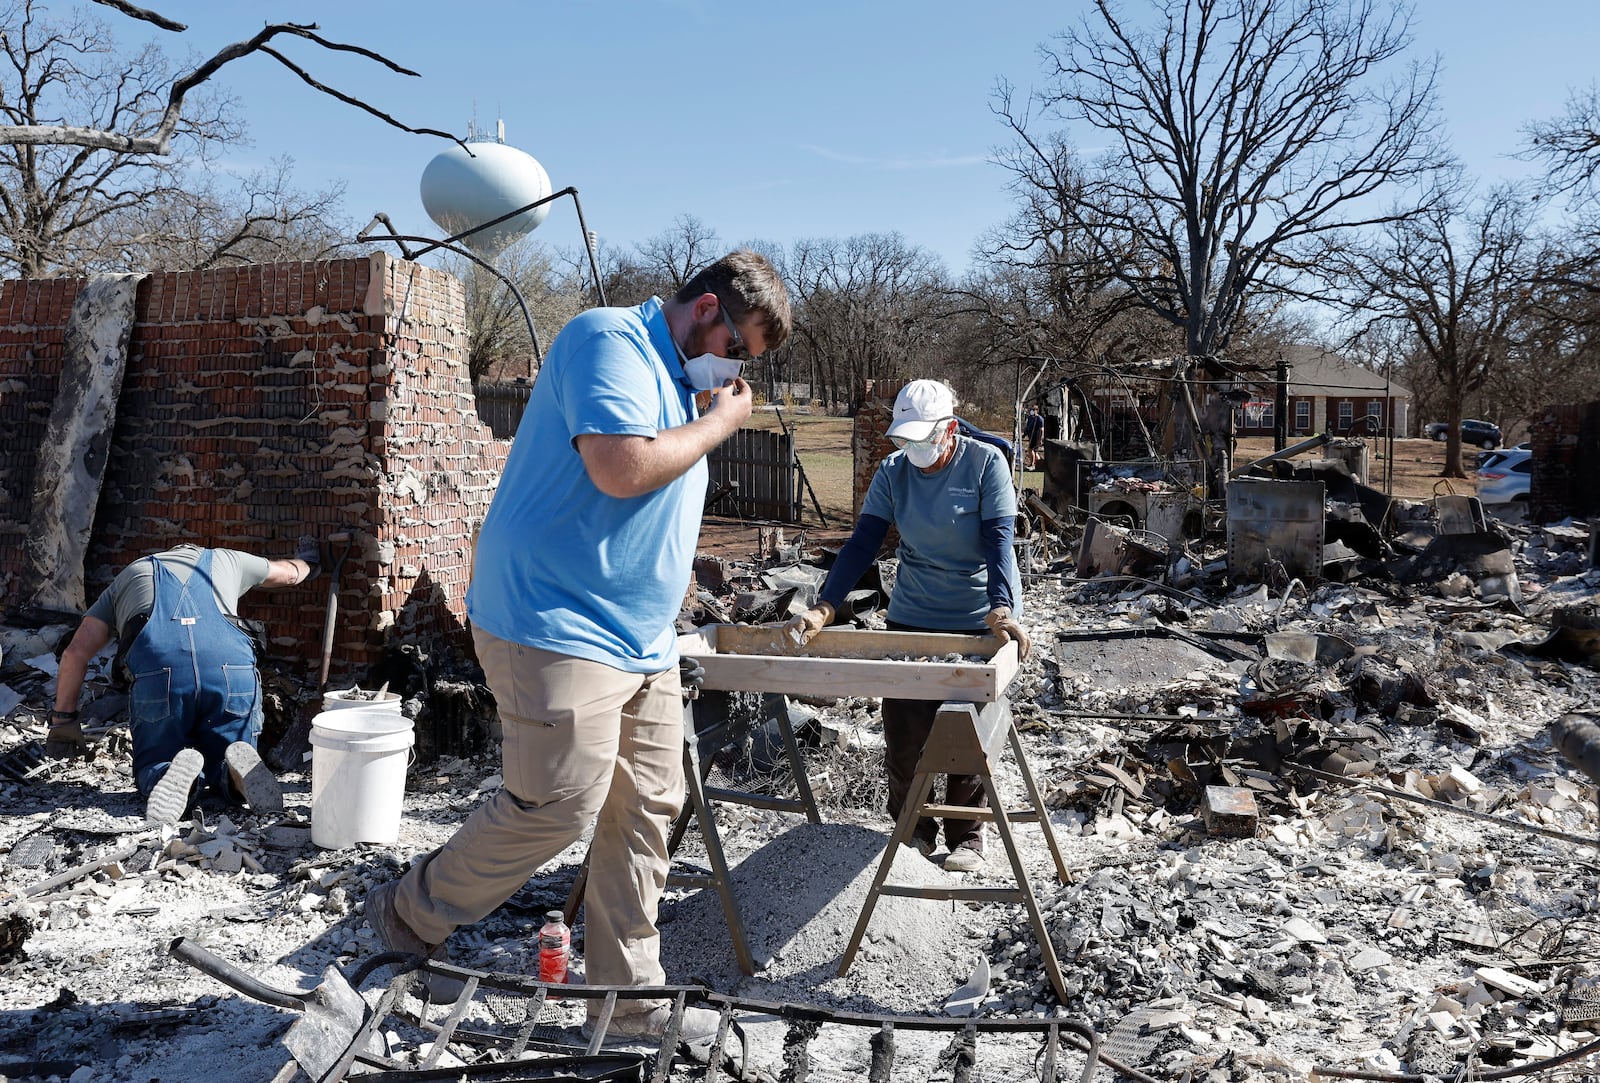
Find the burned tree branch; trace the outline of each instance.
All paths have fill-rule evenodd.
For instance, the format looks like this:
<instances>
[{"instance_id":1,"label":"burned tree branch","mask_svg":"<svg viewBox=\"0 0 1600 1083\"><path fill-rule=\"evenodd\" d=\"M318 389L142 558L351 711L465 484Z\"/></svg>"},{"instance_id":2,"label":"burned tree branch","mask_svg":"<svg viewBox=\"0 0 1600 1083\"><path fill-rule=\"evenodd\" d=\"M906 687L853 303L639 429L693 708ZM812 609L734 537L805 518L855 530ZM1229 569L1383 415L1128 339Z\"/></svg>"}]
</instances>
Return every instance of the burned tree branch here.
<instances>
[{"instance_id":1,"label":"burned tree branch","mask_svg":"<svg viewBox=\"0 0 1600 1083\"><path fill-rule=\"evenodd\" d=\"M150 10L138 7L123 0L94 0L98 4L111 8L137 20L149 22L163 29L176 32L182 32L188 29L186 24L177 22Z\"/></svg>"},{"instance_id":2,"label":"burned tree branch","mask_svg":"<svg viewBox=\"0 0 1600 1083\"><path fill-rule=\"evenodd\" d=\"M210 78L226 64L259 51L279 61L315 89L366 112L392 126L412 134L433 135L459 142L452 134L432 129L411 127L360 100L319 83L304 70L265 43L282 34L301 36L327 49L356 53L378 62L400 74L415 76L419 74L363 47L330 41L315 33L316 24L270 24L252 38L228 46L173 83L162 118L149 135L132 135L86 127L63 125L0 125L0 144L73 145L122 153L164 156L170 153L172 137L179 123L187 94ZM114 0L111 5L123 11L124 6Z\"/></svg>"}]
</instances>

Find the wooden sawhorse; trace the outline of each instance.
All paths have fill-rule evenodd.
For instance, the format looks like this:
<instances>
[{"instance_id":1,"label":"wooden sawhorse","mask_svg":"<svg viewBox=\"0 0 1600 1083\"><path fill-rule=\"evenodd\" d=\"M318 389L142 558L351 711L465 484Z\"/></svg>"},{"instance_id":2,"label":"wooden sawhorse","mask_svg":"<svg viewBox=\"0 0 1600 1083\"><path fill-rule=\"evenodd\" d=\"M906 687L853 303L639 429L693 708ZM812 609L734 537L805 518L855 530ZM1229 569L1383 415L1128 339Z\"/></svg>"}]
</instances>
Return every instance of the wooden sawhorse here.
<instances>
[{"instance_id":1,"label":"wooden sawhorse","mask_svg":"<svg viewBox=\"0 0 1600 1083\"><path fill-rule=\"evenodd\" d=\"M684 805L673 824L668 843L669 858L675 854L687 832L691 818L698 824L710 867L708 872L669 872L668 886L717 889L741 972L750 977L770 964L770 958L757 963L753 956L731 880L725 853L709 802L715 800L805 814L812 823L822 822L788 713L787 696L767 692L762 695L762 717L776 720L798 791L796 798L778 798L750 792L704 785L712 766L710 755L702 756L702 745L714 751L731 724L725 719L696 731L695 700L684 703L684 765L687 793ZM587 854L564 907L565 921L570 928L585 894L589 866Z\"/></svg>"},{"instance_id":2,"label":"wooden sawhorse","mask_svg":"<svg viewBox=\"0 0 1600 1083\"><path fill-rule=\"evenodd\" d=\"M1040 948L1041 961L1062 1004L1068 1002L1060 967L1010 828L1013 822L1038 822L1053 857L1060 884L1068 884L1070 877L1012 719L1009 702L1004 697L984 705L946 700L939 708L918 764L911 788L838 969L840 976L846 975L863 938L880 895L948 900L1023 902ZM925 817L992 820L1011 867L1017 887L943 887L885 883L900 846L909 842L919 819ZM979 775L989 804L985 809L929 803L928 798L937 774ZM993 781L993 771L1008 740L1032 808L1007 812Z\"/></svg>"}]
</instances>

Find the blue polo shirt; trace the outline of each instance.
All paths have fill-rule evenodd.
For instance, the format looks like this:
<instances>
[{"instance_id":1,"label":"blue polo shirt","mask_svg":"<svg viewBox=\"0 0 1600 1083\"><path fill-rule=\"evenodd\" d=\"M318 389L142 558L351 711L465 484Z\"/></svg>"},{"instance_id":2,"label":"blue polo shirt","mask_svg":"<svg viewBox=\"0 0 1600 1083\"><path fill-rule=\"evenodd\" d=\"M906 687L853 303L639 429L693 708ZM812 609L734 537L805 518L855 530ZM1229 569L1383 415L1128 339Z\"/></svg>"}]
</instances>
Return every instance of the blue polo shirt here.
<instances>
[{"instance_id":1,"label":"blue polo shirt","mask_svg":"<svg viewBox=\"0 0 1600 1083\"><path fill-rule=\"evenodd\" d=\"M643 674L673 666L677 657L675 623L690 577L708 479L703 459L679 478L648 494L622 499L603 494L590 479L573 441L582 434L654 436L698 417L659 299L635 307L593 309L570 320L553 342L537 378L477 544L466 609L473 624L502 639Z\"/></svg>"}]
</instances>

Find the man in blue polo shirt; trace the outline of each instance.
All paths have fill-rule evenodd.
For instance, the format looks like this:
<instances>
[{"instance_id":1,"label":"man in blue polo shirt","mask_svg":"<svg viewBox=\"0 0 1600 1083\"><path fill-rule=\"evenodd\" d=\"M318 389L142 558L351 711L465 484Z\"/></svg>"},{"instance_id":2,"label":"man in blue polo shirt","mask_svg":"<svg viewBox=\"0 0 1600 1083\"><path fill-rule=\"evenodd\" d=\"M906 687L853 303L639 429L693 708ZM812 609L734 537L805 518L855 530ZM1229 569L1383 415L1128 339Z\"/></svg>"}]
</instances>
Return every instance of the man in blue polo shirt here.
<instances>
[{"instance_id":1,"label":"man in blue polo shirt","mask_svg":"<svg viewBox=\"0 0 1600 1083\"><path fill-rule=\"evenodd\" d=\"M738 375L743 361L782 344L791 329L788 297L777 271L760 255L741 249L705 268L667 301L588 311L571 320L554 340L534 388L476 547L474 576L467 598L476 649L503 721L503 787L471 815L446 844L367 898L366 918L389 949L439 957L452 930L480 920L520 889L538 867L570 846L597 813L586 896L585 977L592 985L664 984L655 914L668 871L667 834L684 798L682 706L674 624L690 579L707 482L703 456L739 428L752 412L751 389ZM620 1001L607 1033L620 1038L659 1038L671 1013L668 1001ZM697 1044L715 1037L717 1013L691 1008L683 1020L682 1039ZM695 393L710 392L710 406L701 413Z\"/></svg>"}]
</instances>

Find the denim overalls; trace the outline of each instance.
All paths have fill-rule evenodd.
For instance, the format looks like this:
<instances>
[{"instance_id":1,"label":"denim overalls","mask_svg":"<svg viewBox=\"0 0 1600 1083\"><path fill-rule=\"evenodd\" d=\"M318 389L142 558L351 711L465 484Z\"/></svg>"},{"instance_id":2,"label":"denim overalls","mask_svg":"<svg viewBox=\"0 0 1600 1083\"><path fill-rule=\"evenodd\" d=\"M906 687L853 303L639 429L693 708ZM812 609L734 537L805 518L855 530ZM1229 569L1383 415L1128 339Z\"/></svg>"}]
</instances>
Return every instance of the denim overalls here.
<instances>
[{"instance_id":1,"label":"denim overalls","mask_svg":"<svg viewBox=\"0 0 1600 1083\"><path fill-rule=\"evenodd\" d=\"M127 652L126 663L133 676L130 705L134 777L139 794L147 796L179 750L195 747L205 759L204 782L220 789L224 773L223 756L229 744L241 740L254 746L262 724L259 681L251 642L219 609L211 582L212 552L204 550L186 584L152 556L154 599L149 618Z\"/></svg>"}]
</instances>

